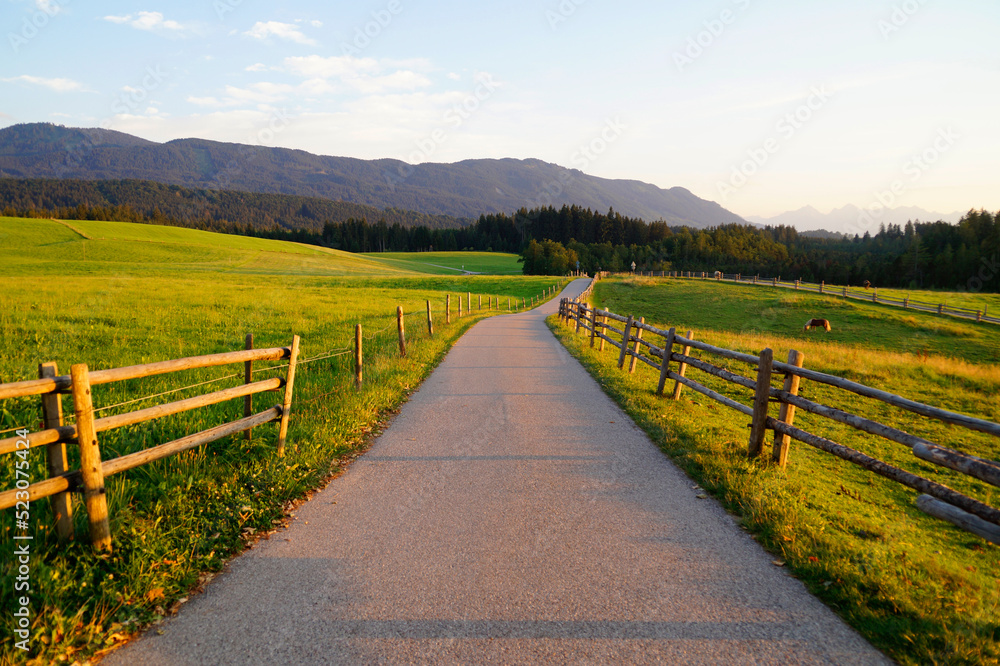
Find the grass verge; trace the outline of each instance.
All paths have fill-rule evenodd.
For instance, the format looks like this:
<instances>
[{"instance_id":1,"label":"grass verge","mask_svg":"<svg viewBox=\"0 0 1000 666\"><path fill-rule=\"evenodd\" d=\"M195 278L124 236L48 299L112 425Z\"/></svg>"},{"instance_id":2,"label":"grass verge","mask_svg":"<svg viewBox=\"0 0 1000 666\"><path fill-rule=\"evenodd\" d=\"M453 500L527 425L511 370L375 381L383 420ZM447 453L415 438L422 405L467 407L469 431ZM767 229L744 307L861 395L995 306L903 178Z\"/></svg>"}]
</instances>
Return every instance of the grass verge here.
<instances>
[{"instance_id":1,"label":"grass verge","mask_svg":"<svg viewBox=\"0 0 1000 666\"><path fill-rule=\"evenodd\" d=\"M816 595L888 656L904 664L979 664L1000 662L1000 548L920 512L914 507L915 492L794 441L787 471L746 459L748 418L687 389L677 402L655 396L656 373L641 364L634 375L616 369L617 351L598 352L552 317L549 326L611 396L689 476L718 499L752 535ZM825 317L821 307L844 307L817 295L764 294L764 290L688 282L629 279L602 281L595 291L595 302L618 313L641 315L660 327L694 328L697 339L753 354L770 345L780 360L790 347L806 352L806 367L844 376L926 402L996 420L1000 374L992 364L978 362L996 354L996 332L980 325L976 331L954 330L929 316L901 325L897 311L871 306L850 311L841 338L802 335L800 320L806 310ZM914 459L907 448L801 414L795 424L997 505L1000 495L997 489ZM803 381L802 395L995 459L1000 458L1000 441L893 413L862 399ZM750 393L692 370L689 376L746 404L753 402ZM915 330L924 329L926 349L916 353L891 349ZM730 370L751 376L750 369L731 362ZM932 351L938 343L952 354Z\"/></svg>"},{"instance_id":2,"label":"grass verge","mask_svg":"<svg viewBox=\"0 0 1000 666\"><path fill-rule=\"evenodd\" d=\"M107 226L101 241L101 223L78 223L90 240L53 221L0 219L0 248L10 260L0 283L0 381L34 379L38 362L55 360L64 374L72 363L86 362L92 370L239 349L245 333L254 333L257 347L288 345L293 333L302 336L301 360L352 347L354 323L361 322L365 333L365 383L361 391L353 389L353 355L332 356L299 365L286 456L275 456L276 424L259 427L249 442L237 435L109 478L107 488L114 551L109 555L94 554L87 541L86 513L78 497L73 501L77 541L58 544L47 500L30 504L32 544L30 570L31 652L15 650L10 611L0 621L0 663L80 663L111 649L176 610L235 554L283 525L288 511L358 455L469 326L486 316L487 295L516 298L535 296L559 280L521 277L434 277L395 272L369 260L275 242L140 225ZM227 366L95 387L93 400L104 416L191 396L184 391L150 401L141 398L203 381L216 380L196 393L237 385L242 367ZM173 439L242 416L241 400L100 434L102 457L108 459ZM0 432L22 426L37 430L41 408L37 397L0 402ZM0 513L0 543L5 571L12 567L14 511ZM401 304L407 317L408 356L398 357L394 311ZM14 457L0 461L0 488L14 487ZM31 451L31 480L45 476L44 447ZM1 577L3 608L14 609L14 576ZM457 299L472 292L474 310L457 319ZM425 316L428 299L434 309L435 337L428 336ZM281 402L278 394L255 396L257 409ZM452 293L452 325L444 324L444 293ZM276 369L259 373L255 380L284 374ZM75 448L70 446L71 467L79 466ZM71 400L64 397L64 413L72 414ZM142 236L111 241L109 228L121 237Z\"/></svg>"}]
</instances>

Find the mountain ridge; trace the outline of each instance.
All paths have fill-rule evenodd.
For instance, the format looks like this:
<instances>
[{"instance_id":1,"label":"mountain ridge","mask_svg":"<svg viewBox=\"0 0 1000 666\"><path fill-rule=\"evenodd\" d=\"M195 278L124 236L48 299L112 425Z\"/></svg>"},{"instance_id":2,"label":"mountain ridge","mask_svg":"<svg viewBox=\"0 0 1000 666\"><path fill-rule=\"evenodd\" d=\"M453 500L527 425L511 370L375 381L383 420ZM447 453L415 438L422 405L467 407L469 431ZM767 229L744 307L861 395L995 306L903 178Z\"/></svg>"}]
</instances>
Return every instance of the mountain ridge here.
<instances>
[{"instance_id":1,"label":"mountain ridge","mask_svg":"<svg viewBox=\"0 0 1000 666\"><path fill-rule=\"evenodd\" d=\"M314 197L373 206L464 218L542 206L576 205L602 212L611 208L626 216L699 228L747 222L717 203L701 199L683 187L664 189L638 180L604 179L537 159L471 159L453 163L425 163L414 165L388 158L374 160L318 155L299 149L265 147L187 138L158 143L111 130L65 127L48 123L31 123L0 128L0 177L105 180L146 180L192 188L233 190Z\"/></svg>"},{"instance_id":2,"label":"mountain ridge","mask_svg":"<svg viewBox=\"0 0 1000 666\"><path fill-rule=\"evenodd\" d=\"M930 222L939 220L954 224L962 218L964 212L943 213L933 212L914 206L885 209L880 216L852 204L848 204L824 214L811 205L769 217L755 216L745 216L747 220L754 224L769 226L794 226L799 232L820 230L832 232L863 235L866 231L873 234L877 232L880 224L893 224L904 225L908 221L917 221Z\"/></svg>"}]
</instances>

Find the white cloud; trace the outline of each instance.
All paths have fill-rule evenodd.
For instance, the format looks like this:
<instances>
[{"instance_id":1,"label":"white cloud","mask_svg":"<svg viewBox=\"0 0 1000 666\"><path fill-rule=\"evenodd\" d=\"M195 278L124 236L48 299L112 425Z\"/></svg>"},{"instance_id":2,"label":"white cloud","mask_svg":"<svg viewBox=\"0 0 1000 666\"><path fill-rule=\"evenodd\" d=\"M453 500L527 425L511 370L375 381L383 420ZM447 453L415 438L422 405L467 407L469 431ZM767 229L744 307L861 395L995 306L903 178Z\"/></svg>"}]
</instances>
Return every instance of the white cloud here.
<instances>
[{"instance_id":1,"label":"white cloud","mask_svg":"<svg viewBox=\"0 0 1000 666\"><path fill-rule=\"evenodd\" d=\"M460 75L454 72L452 72L447 75L448 80L449 79L454 81L458 81L462 78L461 77Z\"/></svg>"},{"instance_id":2,"label":"white cloud","mask_svg":"<svg viewBox=\"0 0 1000 666\"><path fill-rule=\"evenodd\" d=\"M214 97L201 97L189 96L185 100L193 105L216 108L226 106L225 102L221 101Z\"/></svg>"},{"instance_id":3,"label":"white cloud","mask_svg":"<svg viewBox=\"0 0 1000 666\"><path fill-rule=\"evenodd\" d=\"M414 90L428 86L432 83L426 76L410 69L398 69L391 71L396 65L405 63L421 68L429 64L426 60L402 61L379 61L372 58L358 58L350 56L338 56L324 57L314 55L301 57L287 57L284 62L286 69L294 74L308 79L335 80L344 86L365 94L376 94L394 90Z\"/></svg>"},{"instance_id":4,"label":"white cloud","mask_svg":"<svg viewBox=\"0 0 1000 666\"><path fill-rule=\"evenodd\" d=\"M42 11L50 16L54 16L62 11L62 7L58 3L51 0L35 0L35 5L38 10Z\"/></svg>"},{"instance_id":5,"label":"white cloud","mask_svg":"<svg viewBox=\"0 0 1000 666\"><path fill-rule=\"evenodd\" d=\"M292 85L267 82L259 82L244 88L228 85L224 88L224 95L220 97L212 96L201 97L195 96L187 96L186 101L194 105L209 108L218 108L253 105L270 104L284 100L297 91L296 87Z\"/></svg>"},{"instance_id":6,"label":"white cloud","mask_svg":"<svg viewBox=\"0 0 1000 666\"><path fill-rule=\"evenodd\" d=\"M322 21L316 20L312 20L311 22L310 20L310 25L316 28L321 28L323 25Z\"/></svg>"},{"instance_id":7,"label":"white cloud","mask_svg":"<svg viewBox=\"0 0 1000 666\"><path fill-rule=\"evenodd\" d=\"M261 63L256 63L246 67L244 71L255 72L266 71L267 67Z\"/></svg>"},{"instance_id":8,"label":"white cloud","mask_svg":"<svg viewBox=\"0 0 1000 666\"><path fill-rule=\"evenodd\" d=\"M285 98L294 91L294 86L286 84L281 84L266 82L260 82L243 89L228 84L225 89L228 100L234 103L243 103L247 102L262 103L271 103L279 101Z\"/></svg>"},{"instance_id":9,"label":"white cloud","mask_svg":"<svg viewBox=\"0 0 1000 666\"><path fill-rule=\"evenodd\" d=\"M1 79L5 82L21 82L46 88L58 92L87 91L86 87L82 84L73 80L64 78L45 78L28 75L23 75L15 77Z\"/></svg>"},{"instance_id":10,"label":"white cloud","mask_svg":"<svg viewBox=\"0 0 1000 666\"><path fill-rule=\"evenodd\" d=\"M251 28L242 34L250 37L263 40L273 37L286 40L305 45L315 45L317 42L303 34L297 27L291 24L272 21L266 22L257 22Z\"/></svg>"},{"instance_id":11,"label":"white cloud","mask_svg":"<svg viewBox=\"0 0 1000 666\"><path fill-rule=\"evenodd\" d=\"M122 16L111 15L105 16L104 20L120 25L124 24L140 30L177 35L191 30L191 28L173 20L165 19L164 15L159 12L141 11L134 15L130 14Z\"/></svg>"},{"instance_id":12,"label":"white cloud","mask_svg":"<svg viewBox=\"0 0 1000 666\"><path fill-rule=\"evenodd\" d=\"M289 57L284 60L285 67L294 74L305 77L330 78L343 78L354 77L378 72L380 68L378 61L372 58L355 58L351 56L334 56L326 58L316 55L301 57Z\"/></svg>"}]
</instances>

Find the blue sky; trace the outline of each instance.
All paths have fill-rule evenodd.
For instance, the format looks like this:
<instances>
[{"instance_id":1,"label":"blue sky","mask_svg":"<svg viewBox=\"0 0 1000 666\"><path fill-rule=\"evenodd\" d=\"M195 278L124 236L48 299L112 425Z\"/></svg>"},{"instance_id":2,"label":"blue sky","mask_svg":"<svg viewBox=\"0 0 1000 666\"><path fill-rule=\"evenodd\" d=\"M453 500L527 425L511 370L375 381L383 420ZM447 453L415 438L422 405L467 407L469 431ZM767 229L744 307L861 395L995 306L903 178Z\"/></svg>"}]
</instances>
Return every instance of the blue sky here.
<instances>
[{"instance_id":1,"label":"blue sky","mask_svg":"<svg viewBox=\"0 0 1000 666\"><path fill-rule=\"evenodd\" d=\"M943 213L981 207L1000 211L1000 47L1000 4L993 0L843 0L839 2L739 0L705 2L576 0L508 0L503 3L380 1L268 3L252 0L103 2L98 6L78 0L0 0L5 33L0 71L0 126L37 121L111 128L159 141L190 137L297 148L320 154L442 162L488 157L538 158L604 177L637 179L664 187L683 186L742 215L769 215L811 204L824 212L838 206L917 206Z\"/></svg>"}]
</instances>

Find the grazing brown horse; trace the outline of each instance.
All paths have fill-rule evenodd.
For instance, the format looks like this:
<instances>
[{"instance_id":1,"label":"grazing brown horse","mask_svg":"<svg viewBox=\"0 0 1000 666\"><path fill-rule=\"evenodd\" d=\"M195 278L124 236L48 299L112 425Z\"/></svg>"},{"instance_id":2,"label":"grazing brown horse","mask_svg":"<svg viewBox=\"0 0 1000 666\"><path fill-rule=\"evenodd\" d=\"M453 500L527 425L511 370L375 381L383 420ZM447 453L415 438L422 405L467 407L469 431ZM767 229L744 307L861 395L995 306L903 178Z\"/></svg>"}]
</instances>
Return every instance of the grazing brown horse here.
<instances>
[{"instance_id":1,"label":"grazing brown horse","mask_svg":"<svg viewBox=\"0 0 1000 666\"><path fill-rule=\"evenodd\" d=\"M811 328L824 328L828 333L831 329L830 322L826 319L813 318L808 321L802 330L807 331Z\"/></svg>"},{"instance_id":2,"label":"grazing brown horse","mask_svg":"<svg viewBox=\"0 0 1000 666\"><path fill-rule=\"evenodd\" d=\"M870 281L866 280L864 284L864 288L866 289L870 289L871 288L871 284Z\"/></svg>"}]
</instances>

